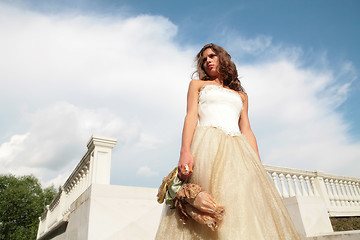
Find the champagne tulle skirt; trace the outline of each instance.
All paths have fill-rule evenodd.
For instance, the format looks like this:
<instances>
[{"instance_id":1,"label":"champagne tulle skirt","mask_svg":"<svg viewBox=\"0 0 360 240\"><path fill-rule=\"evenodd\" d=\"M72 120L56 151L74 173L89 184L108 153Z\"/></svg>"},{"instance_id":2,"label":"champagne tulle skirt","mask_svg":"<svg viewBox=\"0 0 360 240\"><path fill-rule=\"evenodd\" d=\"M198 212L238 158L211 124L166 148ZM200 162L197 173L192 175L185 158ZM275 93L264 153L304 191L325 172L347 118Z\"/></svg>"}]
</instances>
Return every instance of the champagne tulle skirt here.
<instances>
[{"instance_id":1,"label":"champagne tulle skirt","mask_svg":"<svg viewBox=\"0 0 360 240\"><path fill-rule=\"evenodd\" d=\"M213 231L205 226L190 220L184 224L178 220L175 210L164 207L156 239L202 239L206 240L215 239L229 239L260 240L265 239L272 240L281 239L285 240L300 239L295 229L288 213L276 189L245 136L229 136L219 129L212 127L197 127L194 136L191 149L194 159L194 170L189 182L197 184L212 195L219 205L225 207L225 216L219 231Z\"/></svg>"}]
</instances>

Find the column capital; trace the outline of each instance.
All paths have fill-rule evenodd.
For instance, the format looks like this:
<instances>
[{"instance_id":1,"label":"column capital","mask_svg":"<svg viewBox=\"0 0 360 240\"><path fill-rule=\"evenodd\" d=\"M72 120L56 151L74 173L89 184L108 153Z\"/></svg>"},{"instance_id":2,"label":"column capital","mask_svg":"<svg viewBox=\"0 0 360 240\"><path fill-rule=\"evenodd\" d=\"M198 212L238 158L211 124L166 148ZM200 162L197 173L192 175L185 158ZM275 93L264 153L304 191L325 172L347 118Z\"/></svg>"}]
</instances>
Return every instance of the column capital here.
<instances>
[{"instance_id":1,"label":"column capital","mask_svg":"<svg viewBox=\"0 0 360 240\"><path fill-rule=\"evenodd\" d=\"M92 135L87 145L88 149L94 148L95 146L104 147L108 148L113 149L117 142L117 139L115 138L100 136L96 135Z\"/></svg>"}]
</instances>

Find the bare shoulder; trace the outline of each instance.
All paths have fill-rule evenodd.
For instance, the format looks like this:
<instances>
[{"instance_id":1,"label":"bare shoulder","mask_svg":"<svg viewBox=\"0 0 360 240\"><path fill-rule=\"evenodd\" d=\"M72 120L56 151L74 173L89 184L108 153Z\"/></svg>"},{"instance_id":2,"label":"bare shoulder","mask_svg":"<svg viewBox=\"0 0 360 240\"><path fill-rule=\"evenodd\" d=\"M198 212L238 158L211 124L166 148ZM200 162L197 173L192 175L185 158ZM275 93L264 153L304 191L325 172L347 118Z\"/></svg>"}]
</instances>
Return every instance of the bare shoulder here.
<instances>
[{"instance_id":1,"label":"bare shoulder","mask_svg":"<svg viewBox=\"0 0 360 240\"><path fill-rule=\"evenodd\" d=\"M201 88L205 86L205 82L207 82L202 80L197 79L193 79L190 81L189 88L189 89L193 89L195 92L195 89L198 93L201 89Z\"/></svg>"},{"instance_id":2,"label":"bare shoulder","mask_svg":"<svg viewBox=\"0 0 360 240\"><path fill-rule=\"evenodd\" d=\"M244 104L244 102L247 102L248 98L248 97L247 93L243 92L239 92L239 94Z\"/></svg>"}]
</instances>

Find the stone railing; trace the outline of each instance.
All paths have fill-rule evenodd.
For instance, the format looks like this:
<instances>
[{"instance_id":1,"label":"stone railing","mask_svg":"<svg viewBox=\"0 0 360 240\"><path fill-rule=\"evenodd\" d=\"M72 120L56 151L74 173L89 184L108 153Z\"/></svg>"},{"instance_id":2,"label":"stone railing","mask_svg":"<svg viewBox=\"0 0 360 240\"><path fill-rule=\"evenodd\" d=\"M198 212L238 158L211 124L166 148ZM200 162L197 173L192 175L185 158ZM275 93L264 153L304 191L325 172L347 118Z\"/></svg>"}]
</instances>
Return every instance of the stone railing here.
<instances>
[{"instance_id":1,"label":"stone railing","mask_svg":"<svg viewBox=\"0 0 360 240\"><path fill-rule=\"evenodd\" d=\"M295 222L300 220L300 231L302 231L304 236L313 235L319 232L332 232L330 221L328 217L335 216L360 216L360 178L349 177L330 174L319 171L311 171L266 165L263 165L284 201L290 204L296 203L299 207L296 211L299 213L308 215L291 215L296 217ZM47 205L43 214L40 218L37 239L41 240L46 239L52 234L68 224L69 216L75 212L77 207L79 197L93 184L110 184L111 156L112 149L117 143L117 139L92 136L87 145L88 150L65 182L59 189L59 191L50 205ZM328 227L322 228L315 226L313 222L309 221L308 216L313 218L317 221L321 216L325 216ZM314 211L321 208L323 209L318 213L319 218L314 218ZM308 226L304 226L303 221L308 222ZM308 229L314 225L317 229Z\"/></svg>"},{"instance_id":2,"label":"stone railing","mask_svg":"<svg viewBox=\"0 0 360 240\"><path fill-rule=\"evenodd\" d=\"M360 178L351 177L329 174L319 171L311 171L288 168L266 165L264 166L274 183L282 198L295 197L293 196L302 197L316 197L322 199L330 216L360 216Z\"/></svg>"},{"instance_id":3,"label":"stone railing","mask_svg":"<svg viewBox=\"0 0 360 240\"><path fill-rule=\"evenodd\" d=\"M46 233L57 227L58 225L67 220L70 210L71 205L91 184L110 184L111 154L112 148L116 145L117 140L113 138L108 138L96 136L92 136L87 145L88 150L66 181L64 185L59 188L59 191L50 205L47 205L44 213L39 219L40 221L38 230L37 239L41 238Z\"/></svg>"}]
</instances>

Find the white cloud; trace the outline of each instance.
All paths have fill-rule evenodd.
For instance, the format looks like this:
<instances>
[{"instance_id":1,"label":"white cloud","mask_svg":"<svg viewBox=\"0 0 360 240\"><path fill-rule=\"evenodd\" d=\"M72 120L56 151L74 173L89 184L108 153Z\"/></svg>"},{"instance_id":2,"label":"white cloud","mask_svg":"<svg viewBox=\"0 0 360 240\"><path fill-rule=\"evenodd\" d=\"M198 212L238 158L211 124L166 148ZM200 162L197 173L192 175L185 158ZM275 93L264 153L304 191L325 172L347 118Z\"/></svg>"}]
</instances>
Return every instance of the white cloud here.
<instances>
[{"instance_id":1,"label":"white cloud","mask_svg":"<svg viewBox=\"0 0 360 240\"><path fill-rule=\"evenodd\" d=\"M165 18L158 16L141 16L125 19L110 19L98 17L82 16L46 16L29 12L25 14L21 11L14 11L7 12L8 8L3 6L1 13L3 19L0 23L0 32L3 37L0 40L1 51L4 57L0 59L2 67L2 81L7 83L4 89L5 97L18 101L34 94L41 96L31 101L40 102L38 98L50 100L62 100L72 98L105 96L110 97L122 96L134 104L146 97L156 101L158 96L153 91L160 92L156 87L163 83L169 84L173 89L186 87L191 65L192 57L187 50L183 51L178 49L171 41L177 31L177 27ZM160 97L166 96L169 103L174 103L171 92L164 89Z\"/></svg>"},{"instance_id":2,"label":"white cloud","mask_svg":"<svg viewBox=\"0 0 360 240\"><path fill-rule=\"evenodd\" d=\"M117 159L128 163L118 171L128 171L138 168L139 161L128 162L123 156L133 156L140 152L154 151L177 134L185 107L186 91L190 76L193 54L191 50L179 48L172 40L177 31L177 27L164 17L143 15L124 19L120 17L104 18L97 16L57 15L49 16L13 8L0 3L0 34L5 37L0 38L0 63L2 67L0 78L2 89L1 101L10 103L16 119L1 146L5 149L10 143L10 137L28 132L28 137L15 146L23 150L11 153L11 162L2 172L11 171L18 174L33 173L47 182L73 167L81 158L87 141L92 134L108 135L120 139L113 155L115 163ZM0 165L10 161L8 158L1 158ZM10 154L3 149L2 154Z\"/></svg>"},{"instance_id":3,"label":"white cloud","mask_svg":"<svg viewBox=\"0 0 360 240\"><path fill-rule=\"evenodd\" d=\"M24 150L23 145L24 142L29 135L29 133L25 133L27 134L20 135L16 135L12 136L9 142L6 142L0 145L0 157L1 161L4 166L5 167L11 164L12 161L18 153L23 151Z\"/></svg>"},{"instance_id":4,"label":"white cloud","mask_svg":"<svg viewBox=\"0 0 360 240\"><path fill-rule=\"evenodd\" d=\"M231 44L231 48L233 48L244 53L253 54L257 55L262 53L271 47L272 39L270 36L261 35L254 38L246 38L242 36L236 35L232 35L232 41L228 44Z\"/></svg>"},{"instance_id":5,"label":"white cloud","mask_svg":"<svg viewBox=\"0 0 360 240\"><path fill-rule=\"evenodd\" d=\"M0 145L0 158L1 170L3 173L9 171L15 174L28 174L34 172L44 174L47 170L58 175L72 167L81 159L81 154L85 152L84 147L92 134L101 134L107 136L114 136L118 138L120 145L133 144L143 141L139 131L139 127L131 123L125 123L123 120L104 109L85 109L79 108L71 104L63 102L59 102L38 111L27 115L30 126L29 132L23 135L15 135L11 137L9 141Z\"/></svg>"},{"instance_id":6,"label":"white cloud","mask_svg":"<svg viewBox=\"0 0 360 240\"><path fill-rule=\"evenodd\" d=\"M276 165L289 166L312 170L323 170L333 173L339 173L357 176L360 171L360 164L358 160L360 156L360 143L351 141L348 132L348 126L341 114L337 110L338 106L346 99L352 78L339 82L330 70L320 72L313 69L303 69L296 67L296 64L288 61L281 61L264 64L255 64L241 67L246 79L246 87L249 93L250 105L249 109L253 125L257 135L264 162Z\"/></svg>"},{"instance_id":7,"label":"white cloud","mask_svg":"<svg viewBox=\"0 0 360 240\"><path fill-rule=\"evenodd\" d=\"M224 45L230 53L235 59L247 59L245 60L255 59L255 63L260 61L264 62L269 61L280 61L284 59L294 62L298 60L303 54L303 50L299 47L295 46L292 46L280 43L274 44L271 36L267 35L259 35L250 39L238 34L239 33L235 31L226 29L222 34Z\"/></svg>"},{"instance_id":8,"label":"white cloud","mask_svg":"<svg viewBox=\"0 0 360 240\"><path fill-rule=\"evenodd\" d=\"M152 170L147 166L142 166L137 170L137 174L138 176L151 177L158 175L158 172L156 172Z\"/></svg>"},{"instance_id":9,"label":"white cloud","mask_svg":"<svg viewBox=\"0 0 360 240\"><path fill-rule=\"evenodd\" d=\"M136 145L136 147L141 148L145 148L152 149L156 148L159 144L163 143L163 141L159 139L158 139L153 136L143 133L140 136L139 142Z\"/></svg>"},{"instance_id":10,"label":"white cloud","mask_svg":"<svg viewBox=\"0 0 360 240\"><path fill-rule=\"evenodd\" d=\"M15 119L0 124L0 131L8 136L0 146L0 171L21 174L33 173L49 185L52 181L57 185L66 178L85 152L86 143L92 134L105 135L118 138L118 145L113 149L112 170L112 182L116 184L132 184L154 186L176 165L186 102L186 90L193 68L192 60L197 50L191 46L183 47L175 43L177 26L164 17L143 15L128 18L69 15L56 15L50 16L13 8L0 3L0 60L1 102L11 105L3 114ZM250 100L250 119L258 140L263 162L272 164L307 169L319 169L324 171L348 175L356 175L360 172L359 159L359 143L350 141L347 124L337 109L347 98L349 88L356 77L353 64L346 62L338 69L301 67L302 49L298 47L286 47L274 44L270 36L261 36L251 39L232 34L224 43L234 57L244 53L255 57L251 64L239 64L239 70ZM325 56L321 56L319 61L324 61Z\"/></svg>"}]
</instances>

